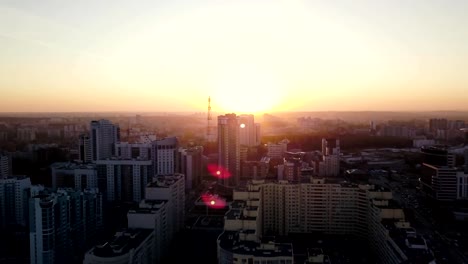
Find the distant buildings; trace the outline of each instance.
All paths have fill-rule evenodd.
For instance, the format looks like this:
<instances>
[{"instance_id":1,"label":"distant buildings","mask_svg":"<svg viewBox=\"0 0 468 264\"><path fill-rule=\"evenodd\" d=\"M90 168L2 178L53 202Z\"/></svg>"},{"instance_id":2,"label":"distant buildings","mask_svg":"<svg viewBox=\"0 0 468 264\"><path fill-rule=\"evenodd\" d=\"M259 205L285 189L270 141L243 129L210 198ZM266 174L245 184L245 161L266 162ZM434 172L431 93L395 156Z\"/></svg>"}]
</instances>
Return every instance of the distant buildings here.
<instances>
[{"instance_id":1,"label":"distant buildings","mask_svg":"<svg viewBox=\"0 0 468 264\"><path fill-rule=\"evenodd\" d=\"M248 115L246 114L238 116L239 124L239 139L240 145L243 145L248 147L252 147L260 145L261 137L260 128L260 124L254 122L254 116L251 114Z\"/></svg>"},{"instance_id":2,"label":"distant buildings","mask_svg":"<svg viewBox=\"0 0 468 264\"><path fill-rule=\"evenodd\" d=\"M240 126L238 117L234 114L227 114L222 116L218 116L218 151L219 155L218 164L221 169L220 170L220 180L221 184L228 186L235 186L238 184L240 175L240 134L239 132Z\"/></svg>"},{"instance_id":3,"label":"distant buildings","mask_svg":"<svg viewBox=\"0 0 468 264\"><path fill-rule=\"evenodd\" d=\"M267 143L267 156L271 158L280 159L284 157L284 154L287 150L287 146L289 142L289 140L285 139L277 143Z\"/></svg>"},{"instance_id":4,"label":"distant buildings","mask_svg":"<svg viewBox=\"0 0 468 264\"><path fill-rule=\"evenodd\" d=\"M21 127L17 129L17 138L19 141L28 142L36 140L36 137L37 129L33 127Z\"/></svg>"},{"instance_id":5,"label":"distant buildings","mask_svg":"<svg viewBox=\"0 0 468 264\"><path fill-rule=\"evenodd\" d=\"M252 179L257 180L264 179L268 176L270 163L270 158L268 157L264 157L259 161L246 161L242 162L241 169L241 175L242 179L246 179L250 180Z\"/></svg>"},{"instance_id":6,"label":"distant buildings","mask_svg":"<svg viewBox=\"0 0 468 264\"><path fill-rule=\"evenodd\" d=\"M90 127L91 127L90 135L91 143L91 156L93 161L102 160L110 158L115 154L114 149L116 143L120 141L120 131L119 127L113 124L107 120L101 120L97 121L91 121Z\"/></svg>"},{"instance_id":7,"label":"distant buildings","mask_svg":"<svg viewBox=\"0 0 468 264\"><path fill-rule=\"evenodd\" d=\"M338 176L340 172L340 143L339 139L322 139L322 159L315 165L317 175L322 176Z\"/></svg>"},{"instance_id":8,"label":"distant buildings","mask_svg":"<svg viewBox=\"0 0 468 264\"><path fill-rule=\"evenodd\" d=\"M65 263L70 263L80 261L83 252L93 241L103 225L102 216L102 196L95 190L88 189L82 192L69 189L60 189L55 192L49 192L45 190L40 190L32 196L29 203L30 227L30 264Z\"/></svg>"}]
</instances>

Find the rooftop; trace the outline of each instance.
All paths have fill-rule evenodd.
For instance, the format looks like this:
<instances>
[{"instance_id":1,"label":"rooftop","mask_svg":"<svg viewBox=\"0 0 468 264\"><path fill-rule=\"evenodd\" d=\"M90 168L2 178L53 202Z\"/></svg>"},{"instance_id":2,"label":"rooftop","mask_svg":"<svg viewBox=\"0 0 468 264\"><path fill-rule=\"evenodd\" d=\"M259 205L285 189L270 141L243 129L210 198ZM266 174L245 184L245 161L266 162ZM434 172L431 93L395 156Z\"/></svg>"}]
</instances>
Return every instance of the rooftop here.
<instances>
[{"instance_id":1,"label":"rooftop","mask_svg":"<svg viewBox=\"0 0 468 264\"><path fill-rule=\"evenodd\" d=\"M130 252L131 249L138 248L140 244L148 238L152 234L152 230L142 229L126 229L116 233L112 239L100 245L97 245L87 253L97 256L95 257L108 258L115 257L124 255Z\"/></svg>"},{"instance_id":2,"label":"rooftop","mask_svg":"<svg viewBox=\"0 0 468 264\"><path fill-rule=\"evenodd\" d=\"M158 176L155 181L152 182L147 185L147 187L162 188L168 188L179 180L184 177L182 174L173 174L175 175L162 176Z\"/></svg>"},{"instance_id":3,"label":"rooftop","mask_svg":"<svg viewBox=\"0 0 468 264\"><path fill-rule=\"evenodd\" d=\"M240 240L239 236L240 232L236 231L224 231L218 238L219 243L220 247L224 249L232 252L236 254L251 255L257 257L282 257L280 256L293 258L293 251L292 244L288 243L277 243L271 242L264 244L258 242L246 240Z\"/></svg>"}]
</instances>

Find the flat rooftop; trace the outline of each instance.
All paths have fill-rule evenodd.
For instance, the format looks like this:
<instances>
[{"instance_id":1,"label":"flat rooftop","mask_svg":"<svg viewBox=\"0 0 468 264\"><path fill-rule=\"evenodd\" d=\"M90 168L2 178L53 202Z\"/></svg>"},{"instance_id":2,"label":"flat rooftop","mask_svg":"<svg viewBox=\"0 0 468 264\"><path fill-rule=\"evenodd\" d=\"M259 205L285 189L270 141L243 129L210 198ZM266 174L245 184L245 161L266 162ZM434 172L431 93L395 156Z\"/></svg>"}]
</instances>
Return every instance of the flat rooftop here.
<instances>
[{"instance_id":1,"label":"flat rooftop","mask_svg":"<svg viewBox=\"0 0 468 264\"><path fill-rule=\"evenodd\" d=\"M266 244L262 244L254 241L240 240L239 237L240 231L224 231L218 238L219 243L220 247L224 249L232 252L236 254L248 255L252 255L256 257L272 258L277 257L289 257L293 258L293 248L291 243L275 243L271 242Z\"/></svg>"},{"instance_id":2,"label":"flat rooftop","mask_svg":"<svg viewBox=\"0 0 468 264\"><path fill-rule=\"evenodd\" d=\"M124 255L128 253L133 249L138 248L141 244L144 241L151 235L153 231L149 229L126 229L116 233L114 237L110 240L100 245L97 245L88 252L88 254L91 254L97 257L106 258L110 258Z\"/></svg>"}]
</instances>

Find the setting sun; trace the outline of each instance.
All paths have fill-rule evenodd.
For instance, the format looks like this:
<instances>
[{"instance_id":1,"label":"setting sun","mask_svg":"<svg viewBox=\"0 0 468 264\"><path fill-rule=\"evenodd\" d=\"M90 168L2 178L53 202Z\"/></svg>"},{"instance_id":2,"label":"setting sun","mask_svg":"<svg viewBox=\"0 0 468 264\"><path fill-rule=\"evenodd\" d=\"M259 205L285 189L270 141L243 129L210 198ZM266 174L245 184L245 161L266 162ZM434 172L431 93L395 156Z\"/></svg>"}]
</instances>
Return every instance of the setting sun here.
<instances>
[{"instance_id":1,"label":"setting sun","mask_svg":"<svg viewBox=\"0 0 468 264\"><path fill-rule=\"evenodd\" d=\"M219 79L215 81L212 88L213 90L212 96L214 104L217 108L228 112L245 113L253 113L264 112L274 110L278 106L282 96L281 91L281 83L272 73L247 65L243 65L236 68L229 69L219 74Z\"/></svg>"}]
</instances>

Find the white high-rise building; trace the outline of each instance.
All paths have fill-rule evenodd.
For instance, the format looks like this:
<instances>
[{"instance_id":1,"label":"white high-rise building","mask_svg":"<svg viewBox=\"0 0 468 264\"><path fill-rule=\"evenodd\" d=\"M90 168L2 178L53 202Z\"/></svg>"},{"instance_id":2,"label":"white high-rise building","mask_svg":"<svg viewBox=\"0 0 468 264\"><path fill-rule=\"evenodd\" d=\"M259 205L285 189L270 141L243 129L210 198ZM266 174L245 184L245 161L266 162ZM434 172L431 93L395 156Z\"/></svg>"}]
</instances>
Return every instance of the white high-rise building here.
<instances>
[{"instance_id":1,"label":"white high-rise building","mask_svg":"<svg viewBox=\"0 0 468 264\"><path fill-rule=\"evenodd\" d=\"M0 179L0 228L3 228L9 225L17 225L26 226L28 222L27 216L28 206L28 191L31 187L31 183L30 178L24 177L13 177L7 178Z\"/></svg>"},{"instance_id":2,"label":"white high-rise building","mask_svg":"<svg viewBox=\"0 0 468 264\"><path fill-rule=\"evenodd\" d=\"M250 114L245 114L238 117L240 129L239 130L240 137L239 139L240 145L243 145L249 147L258 146L260 143L261 138L260 131L260 124L254 122L254 115Z\"/></svg>"},{"instance_id":3,"label":"white high-rise building","mask_svg":"<svg viewBox=\"0 0 468 264\"><path fill-rule=\"evenodd\" d=\"M4 154L0 153L0 179L4 178L9 177L12 175L12 170L11 166L12 166L11 160L11 156L7 154Z\"/></svg>"},{"instance_id":4,"label":"white high-rise building","mask_svg":"<svg viewBox=\"0 0 468 264\"><path fill-rule=\"evenodd\" d=\"M92 161L92 151L91 140L88 134L83 134L79 136L79 151L78 149L79 157L79 161L83 162L84 163L88 163Z\"/></svg>"},{"instance_id":5,"label":"white high-rise building","mask_svg":"<svg viewBox=\"0 0 468 264\"><path fill-rule=\"evenodd\" d=\"M102 228L102 197L97 190L88 189L83 192L70 189L60 189L55 192L49 192L46 190L39 191L33 195L29 201L30 231L30 264L75 263L81 259L77 259L87 247L96 237L97 232Z\"/></svg>"},{"instance_id":6,"label":"white high-rise building","mask_svg":"<svg viewBox=\"0 0 468 264\"><path fill-rule=\"evenodd\" d=\"M237 186L240 175L240 138L239 131L240 127L239 118L234 114L227 114L222 116L218 116L218 152L219 156L218 160L218 164L220 168L220 183L226 186Z\"/></svg>"},{"instance_id":7,"label":"white high-rise building","mask_svg":"<svg viewBox=\"0 0 468 264\"><path fill-rule=\"evenodd\" d=\"M168 246L171 242L173 238L169 233L169 224L173 221L172 216L169 212L168 204L168 200L142 200L139 205L139 208L130 210L127 215L128 223L128 228L133 229L146 229L150 230L154 233L153 238L153 259L152 263L160 263L162 258L168 250Z\"/></svg>"},{"instance_id":8,"label":"white high-rise building","mask_svg":"<svg viewBox=\"0 0 468 264\"><path fill-rule=\"evenodd\" d=\"M91 141L91 156L93 161L102 160L113 157L114 153L115 144L120 141L120 131L119 127L113 124L107 120L101 120L97 121L91 121L90 128L91 126L91 131L90 135Z\"/></svg>"},{"instance_id":9,"label":"white high-rise building","mask_svg":"<svg viewBox=\"0 0 468 264\"><path fill-rule=\"evenodd\" d=\"M115 144L115 157L116 157L120 159L134 159L151 160L153 155L152 152L152 144L150 143L136 143L120 142Z\"/></svg>"},{"instance_id":10,"label":"white high-rise building","mask_svg":"<svg viewBox=\"0 0 468 264\"><path fill-rule=\"evenodd\" d=\"M114 159L100 160L96 161L98 173L98 184L99 188L105 195L107 201L141 202L145 195L145 187L151 180L153 176L153 166L151 160L129 159Z\"/></svg>"},{"instance_id":11,"label":"white high-rise building","mask_svg":"<svg viewBox=\"0 0 468 264\"><path fill-rule=\"evenodd\" d=\"M168 212L169 216L172 220L169 224L168 230L171 237L174 233L179 231L183 228L185 219L185 179L184 175L180 174L175 174L168 176L158 176L155 181L147 185L145 195L146 200L168 200Z\"/></svg>"},{"instance_id":12,"label":"white high-rise building","mask_svg":"<svg viewBox=\"0 0 468 264\"><path fill-rule=\"evenodd\" d=\"M153 154L154 152L153 159L154 169L155 175L172 175L175 173L176 165L176 154L178 147L178 141L176 137L169 137L171 138L166 138L154 141L152 142L153 148Z\"/></svg>"}]
</instances>

